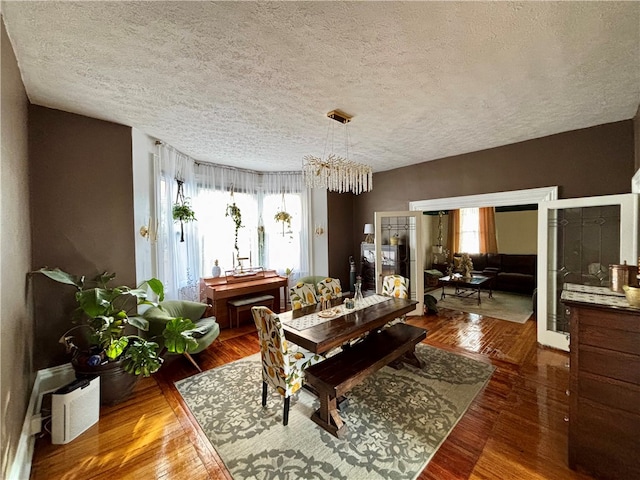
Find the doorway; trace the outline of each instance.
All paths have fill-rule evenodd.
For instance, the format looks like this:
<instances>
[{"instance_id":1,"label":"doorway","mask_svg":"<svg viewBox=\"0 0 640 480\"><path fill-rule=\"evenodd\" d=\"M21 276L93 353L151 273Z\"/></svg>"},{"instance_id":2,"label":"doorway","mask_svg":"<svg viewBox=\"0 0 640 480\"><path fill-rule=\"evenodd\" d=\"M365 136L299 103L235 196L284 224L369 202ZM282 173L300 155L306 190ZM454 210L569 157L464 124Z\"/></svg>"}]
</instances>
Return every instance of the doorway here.
<instances>
[{"instance_id":1,"label":"doorway","mask_svg":"<svg viewBox=\"0 0 640 480\"><path fill-rule=\"evenodd\" d=\"M432 211L453 210L463 208L496 207L505 207L535 204L540 210L540 205L546 202L557 200L558 190L557 186L486 194L415 201L409 203L409 210L426 211ZM540 251L546 229L543 233L542 231L547 225L541 226L538 219L538 246L537 257L541 258ZM541 311L540 305L546 301L546 292L538 292L536 301L537 311ZM544 275L544 269L538 260L538 281L540 281L540 275ZM545 343L539 338L539 343Z\"/></svg>"}]
</instances>

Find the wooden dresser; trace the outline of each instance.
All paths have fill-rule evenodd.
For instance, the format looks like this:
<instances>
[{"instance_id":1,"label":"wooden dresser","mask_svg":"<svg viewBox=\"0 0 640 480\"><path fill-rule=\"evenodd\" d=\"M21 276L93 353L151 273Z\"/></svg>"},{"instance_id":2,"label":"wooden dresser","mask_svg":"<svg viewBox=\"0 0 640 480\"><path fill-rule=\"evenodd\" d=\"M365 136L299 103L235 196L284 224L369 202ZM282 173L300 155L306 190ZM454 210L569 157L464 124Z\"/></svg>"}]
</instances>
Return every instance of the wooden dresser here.
<instances>
[{"instance_id":1,"label":"wooden dresser","mask_svg":"<svg viewBox=\"0 0 640 480\"><path fill-rule=\"evenodd\" d=\"M570 309L570 384L568 458L570 468L583 470L597 478L631 480L640 478L640 309L618 306L611 306L564 299L563 303Z\"/></svg>"}]
</instances>

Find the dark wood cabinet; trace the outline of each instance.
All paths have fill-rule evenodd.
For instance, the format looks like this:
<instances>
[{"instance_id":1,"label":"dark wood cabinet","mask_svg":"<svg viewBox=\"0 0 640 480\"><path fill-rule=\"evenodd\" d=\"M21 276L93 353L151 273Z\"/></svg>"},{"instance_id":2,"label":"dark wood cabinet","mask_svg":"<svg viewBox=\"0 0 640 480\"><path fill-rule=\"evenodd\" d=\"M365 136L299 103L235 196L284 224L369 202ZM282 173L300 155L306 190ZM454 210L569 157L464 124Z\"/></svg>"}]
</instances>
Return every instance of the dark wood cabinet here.
<instances>
[{"instance_id":1,"label":"dark wood cabinet","mask_svg":"<svg viewBox=\"0 0 640 480\"><path fill-rule=\"evenodd\" d=\"M584 470L597 478L608 479L640 479L640 310L571 301L563 301L570 309L570 397L568 459L570 468Z\"/></svg>"},{"instance_id":2,"label":"dark wood cabinet","mask_svg":"<svg viewBox=\"0 0 640 480\"><path fill-rule=\"evenodd\" d=\"M398 274L408 278L409 266L409 258L408 251L405 245L381 245L382 255L382 260L381 273L383 277L387 275ZM361 274L363 286L362 287L364 291L371 290L376 291L375 264L375 245L371 243L361 243Z\"/></svg>"}]
</instances>

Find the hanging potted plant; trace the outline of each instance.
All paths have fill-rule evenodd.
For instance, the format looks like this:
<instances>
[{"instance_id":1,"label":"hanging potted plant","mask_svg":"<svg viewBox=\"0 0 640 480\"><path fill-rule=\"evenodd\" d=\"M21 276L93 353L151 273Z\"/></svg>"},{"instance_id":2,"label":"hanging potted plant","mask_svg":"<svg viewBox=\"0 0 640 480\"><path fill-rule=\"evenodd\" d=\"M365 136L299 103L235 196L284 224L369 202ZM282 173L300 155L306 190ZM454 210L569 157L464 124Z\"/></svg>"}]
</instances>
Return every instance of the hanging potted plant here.
<instances>
[{"instance_id":1,"label":"hanging potted plant","mask_svg":"<svg viewBox=\"0 0 640 480\"><path fill-rule=\"evenodd\" d=\"M232 203L227 205L226 210L225 216L229 217L233 220L235 228L234 235L234 248L236 251L236 258L239 258L238 235L238 231L242 226L242 219L241 212L240 208L236 205L233 194L233 189L231 192L231 197Z\"/></svg>"},{"instance_id":2,"label":"hanging potted plant","mask_svg":"<svg viewBox=\"0 0 640 480\"><path fill-rule=\"evenodd\" d=\"M286 210L286 206L285 202L284 193L282 195L282 204L279 210L275 215L274 218L276 222L282 222L282 236L284 237L286 233L290 234L290 239L292 234L291 224L292 216ZM285 224L288 230L285 233Z\"/></svg>"},{"instance_id":3,"label":"hanging potted plant","mask_svg":"<svg viewBox=\"0 0 640 480\"><path fill-rule=\"evenodd\" d=\"M291 216L288 212L284 211L281 211L277 212L274 218L275 218L276 222L282 222L282 233L283 237L286 233L292 233L291 230L291 221L292 217ZM287 232L285 232L285 223L287 228Z\"/></svg>"},{"instance_id":4,"label":"hanging potted plant","mask_svg":"<svg viewBox=\"0 0 640 480\"><path fill-rule=\"evenodd\" d=\"M192 221L196 221L195 214L190 205L190 199L184 196L183 187L183 181L176 179L178 185L178 189L176 201L173 206L173 210L172 212L174 221L179 221L181 226L181 237L180 241L184 243L184 224Z\"/></svg>"}]
</instances>

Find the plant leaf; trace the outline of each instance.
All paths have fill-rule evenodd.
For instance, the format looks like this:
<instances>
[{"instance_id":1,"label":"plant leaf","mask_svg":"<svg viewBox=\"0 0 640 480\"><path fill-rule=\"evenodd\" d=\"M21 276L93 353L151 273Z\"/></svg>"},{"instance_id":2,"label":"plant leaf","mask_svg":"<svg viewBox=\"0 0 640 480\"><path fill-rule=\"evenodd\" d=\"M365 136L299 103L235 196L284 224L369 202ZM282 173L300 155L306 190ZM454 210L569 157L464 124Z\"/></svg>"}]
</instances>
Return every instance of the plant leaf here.
<instances>
[{"instance_id":1,"label":"plant leaf","mask_svg":"<svg viewBox=\"0 0 640 480\"><path fill-rule=\"evenodd\" d=\"M194 323L190 320L179 317L169 320L166 324L163 332L163 336L165 340L165 346L170 353L183 353L188 351L197 347L197 341L189 331L196 327Z\"/></svg>"},{"instance_id":2,"label":"plant leaf","mask_svg":"<svg viewBox=\"0 0 640 480\"><path fill-rule=\"evenodd\" d=\"M84 276L80 277L73 275L63 271L58 268L53 268L53 269L45 267L38 270L33 273L41 273L50 278L60 283L67 284L75 286L79 289L83 288L84 280Z\"/></svg>"},{"instance_id":3,"label":"plant leaf","mask_svg":"<svg viewBox=\"0 0 640 480\"><path fill-rule=\"evenodd\" d=\"M147 279L146 283L157 296L160 302L164 300L164 286L162 282L156 278L152 278L148 280Z\"/></svg>"},{"instance_id":4,"label":"plant leaf","mask_svg":"<svg viewBox=\"0 0 640 480\"><path fill-rule=\"evenodd\" d=\"M93 289L84 290L77 292L76 299L79 305L86 314L91 317L95 317L101 315L109 314L108 307L111 305L112 295L107 289L97 288L91 288Z\"/></svg>"},{"instance_id":5,"label":"plant leaf","mask_svg":"<svg viewBox=\"0 0 640 480\"><path fill-rule=\"evenodd\" d=\"M114 273L103 272L95 277L93 281L100 285L101 287L105 287L109 282L115 278L116 274Z\"/></svg>"},{"instance_id":6,"label":"plant leaf","mask_svg":"<svg viewBox=\"0 0 640 480\"><path fill-rule=\"evenodd\" d=\"M128 337L122 337L112 341L106 348L105 352L108 358L114 360L118 358L122 354L124 350L127 346L129 342Z\"/></svg>"},{"instance_id":7,"label":"plant leaf","mask_svg":"<svg viewBox=\"0 0 640 480\"><path fill-rule=\"evenodd\" d=\"M132 341L130 346L127 350L124 363L125 370L131 374L147 376L158 371L163 362L162 358L158 357L157 352L159 345L154 342L147 341L137 338Z\"/></svg>"},{"instance_id":8,"label":"plant leaf","mask_svg":"<svg viewBox=\"0 0 640 480\"><path fill-rule=\"evenodd\" d=\"M144 317L140 316L131 316L129 317L128 318L128 323L136 328L137 328L144 331L148 331L149 327L149 323Z\"/></svg>"}]
</instances>

